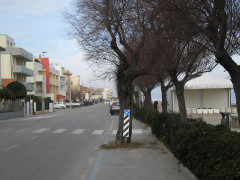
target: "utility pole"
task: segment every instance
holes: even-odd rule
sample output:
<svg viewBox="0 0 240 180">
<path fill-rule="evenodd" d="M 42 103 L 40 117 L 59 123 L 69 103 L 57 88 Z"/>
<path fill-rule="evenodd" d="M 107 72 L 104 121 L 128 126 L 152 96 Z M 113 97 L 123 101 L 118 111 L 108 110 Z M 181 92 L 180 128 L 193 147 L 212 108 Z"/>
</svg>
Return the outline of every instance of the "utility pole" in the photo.
<svg viewBox="0 0 240 180">
<path fill-rule="evenodd" d="M 6 49 L 4 49 L 4 48 L 0 46 L 0 90 L 2 85 L 1 80 L 1 51 L 6 51 Z"/>
</svg>

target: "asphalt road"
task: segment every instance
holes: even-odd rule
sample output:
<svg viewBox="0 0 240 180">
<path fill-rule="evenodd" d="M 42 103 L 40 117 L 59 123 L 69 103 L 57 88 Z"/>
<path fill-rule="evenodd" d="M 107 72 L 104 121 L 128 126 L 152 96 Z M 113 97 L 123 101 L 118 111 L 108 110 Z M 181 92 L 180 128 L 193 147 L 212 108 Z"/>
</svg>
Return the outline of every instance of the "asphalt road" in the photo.
<svg viewBox="0 0 240 180">
<path fill-rule="evenodd" d="M 145 129 L 143 124 L 135 120 L 133 122 L 133 133 L 132 140 L 137 141 L 144 142 L 148 145 L 144 148 L 136 150 L 100 150 L 99 145 L 107 142 L 114 141 L 118 123 L 118 115 L 111 116 L 109 112 L 109 105 L 98 104 L 98 105 L 72 109 L 56 110 L 54 113 L 36 116 L 12 119 L 8 120 L 0 121 L 0 180 L 124 180 L 128 179 L 135 180 L 147 180 L 145 179 L 157 180 L 161 179 L 173 180 L 177 179 L 181 180 L 192 179 L 191 173 L 187 173 L 179 166 L 178 162 L 162 143 L 157 140 L 151 133 L 149 129 Z"/>
<path fill-rule="evenodd" d="M 69 180 L 90 179 L 98 157 L 99 151 L 99 145 L 114 139 L 114 131 L 117 127 L 118 117 L 110 115 L 108 105 L 97 105 L 73 109 L 57 110 L 53 113 L 38 116 L 19 118 L 8 120 L 0 121 L 0 180 Z"/>
</svg>

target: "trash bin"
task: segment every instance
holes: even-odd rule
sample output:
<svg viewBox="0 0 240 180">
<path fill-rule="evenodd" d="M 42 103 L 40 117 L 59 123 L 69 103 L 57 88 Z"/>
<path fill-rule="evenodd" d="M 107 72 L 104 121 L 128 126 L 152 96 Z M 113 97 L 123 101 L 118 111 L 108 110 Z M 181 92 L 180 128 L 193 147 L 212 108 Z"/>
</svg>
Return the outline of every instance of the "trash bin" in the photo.
<svg viewBox="0 0 240 180">
<path fill-rule="evenodd" d="M 230 113 L 228 112 L 220 112 L 221 116 L 222 114 L 221 124 L 231 129 L 231 122 L 229 116 L 230 118 Z"/>
</svg>

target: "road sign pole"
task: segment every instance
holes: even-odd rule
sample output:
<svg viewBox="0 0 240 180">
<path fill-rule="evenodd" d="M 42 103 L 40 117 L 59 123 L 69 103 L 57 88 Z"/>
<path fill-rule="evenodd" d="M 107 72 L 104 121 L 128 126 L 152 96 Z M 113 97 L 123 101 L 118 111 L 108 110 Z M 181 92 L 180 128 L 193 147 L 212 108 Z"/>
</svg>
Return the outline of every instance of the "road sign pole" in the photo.
<svg viewBox="0 0 240 180">
<path fill-rule="evenodd" d="M 124 115 L 123 130 L 123 136 L 124 138 L 129 137 L 129 132 L 130 118 L 130 111 L 131 110 L 127 109 L 125 110 L 124 111 Z"/>
</svg>

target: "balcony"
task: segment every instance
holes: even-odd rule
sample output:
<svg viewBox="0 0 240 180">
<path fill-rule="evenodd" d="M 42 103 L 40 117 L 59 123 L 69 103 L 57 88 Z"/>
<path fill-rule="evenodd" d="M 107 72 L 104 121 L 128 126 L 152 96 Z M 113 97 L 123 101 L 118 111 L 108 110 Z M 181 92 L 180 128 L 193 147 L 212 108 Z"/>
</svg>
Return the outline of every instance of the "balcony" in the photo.
<svg viewBox="0 0 240 180">
<path fill-rule="evenodd" d="M 35 80 L 33 76 L 30 76 L 26 78 L 26 82 L 30 84 L 34 84 L 35 82 Z"/>
<path fill-rule="evenodd" d="M 34 75 L 34 71 L 25 67 L 26 66 L 14 65 L 13 68 L 13 73 L 22 74 L 28 75 L 29 76 L 33 76 Z"/>
<path fill-rule="evenodd" d="M 42 94 L 43 92 L 43 90 L 41 89 L 37 89 L 35 90 L 36 94 Z"/>
<path fill-rule="evenodd" d="M 29 52 L 22 48 L 13 47 L 11 48 L 6 48 L 6 51 L 2 52 L 2 54 L 12 54 L 14 56 L 26 61 L 33 61 L 33 55 Z"/>
<path fill-rule="evenodd" d="M 25 83 L 22 83 L 25 87 L 27 91 L 34 91 L 34 85 Z"/>
<path fill-rule="evenodd" d="M 35 78 L 36 82 L 43 82 L 44 80 L 44 76 L 42 75 L 38 75 L 34 77 L 37 77 Z"/>
</svg>

